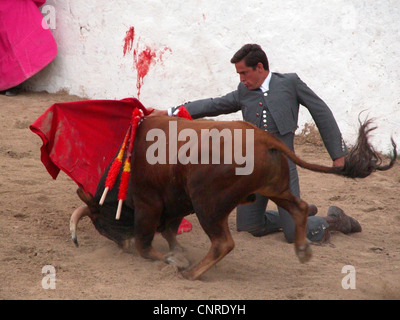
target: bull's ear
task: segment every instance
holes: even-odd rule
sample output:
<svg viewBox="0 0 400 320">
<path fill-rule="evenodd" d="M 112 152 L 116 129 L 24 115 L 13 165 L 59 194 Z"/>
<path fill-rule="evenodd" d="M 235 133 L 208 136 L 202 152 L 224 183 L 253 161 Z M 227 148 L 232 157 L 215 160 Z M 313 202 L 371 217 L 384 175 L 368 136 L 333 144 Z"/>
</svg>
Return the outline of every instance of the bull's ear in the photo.
<svg viewBox="0 0 400 320">
<path fill-rule="evenodd" d="M 93 196 L 92 196 L 88 193 L 85 192 L 82 188 L 78 188 L 77 191 L 77 193 L 80 199 L 86 204 L 90 207 L 94 205 L 94 201 Z"/>
</svg>

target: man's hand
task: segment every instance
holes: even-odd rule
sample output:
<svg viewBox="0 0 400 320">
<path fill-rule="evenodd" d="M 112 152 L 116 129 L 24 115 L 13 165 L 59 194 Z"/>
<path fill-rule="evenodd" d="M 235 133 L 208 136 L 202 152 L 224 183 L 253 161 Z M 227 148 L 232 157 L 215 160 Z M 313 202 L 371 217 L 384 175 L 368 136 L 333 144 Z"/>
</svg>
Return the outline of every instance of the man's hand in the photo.
<svg viewBox="0 0 400 320">
<path fill-rule="evenodd" d="M 148 108 L 151 113 L 150 114 L 148 117 L 157 116 L 168 116 L 168 111 L 166 110 L 160 110 L 152 108 Z"/>
<path fill-rule="evenodd" d="M 336 167 L 343 167 L 345 162 L 345 158 L 344 156 L 339 158 L 338 158 L 333 161 L 333 166 Z"/>
</svg>

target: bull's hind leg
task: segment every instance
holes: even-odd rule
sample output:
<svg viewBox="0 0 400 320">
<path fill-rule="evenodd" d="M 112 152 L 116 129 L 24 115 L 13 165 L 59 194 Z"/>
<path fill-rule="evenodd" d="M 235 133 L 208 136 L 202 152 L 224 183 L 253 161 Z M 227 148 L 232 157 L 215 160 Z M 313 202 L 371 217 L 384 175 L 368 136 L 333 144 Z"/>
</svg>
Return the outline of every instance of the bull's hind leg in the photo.
<svg viewBox="0 0 400 320">
<path fill-rule="evenodd" d="M 305 263 L 311 259 L 312 254 L 308 239 L 306 237 L 306 230 L 308 214 L 308 206 L 306 202 L 299 198 L 295 196 L 288 190 L 287 190 L 278 197 L 271 197 L 269 198 L 279 206 L 287 210 L 291 215 L 295 223 L 295 237 L 294 242 L 296 254 L 298 257 L 301 263 Z"/>
<path fill-rule="evenodd" d="M 196 265 L 190 269 L 183 272 L 183 276 L 188 279 L 193 280 L 197 279 L 205 272 L 209 269 L 224 257 L 234 248 L 234 242 L 230 233 L 228 225 L 228 215 L 221 220 L 216 219 L 212 219 L 209 215 L 206 220 L 202 215 L 197 213 L 200 223 L 206 233 L 209 237 L 211 241 L 211 247 L 209 251 L 205 257 Z"/>
</svg>

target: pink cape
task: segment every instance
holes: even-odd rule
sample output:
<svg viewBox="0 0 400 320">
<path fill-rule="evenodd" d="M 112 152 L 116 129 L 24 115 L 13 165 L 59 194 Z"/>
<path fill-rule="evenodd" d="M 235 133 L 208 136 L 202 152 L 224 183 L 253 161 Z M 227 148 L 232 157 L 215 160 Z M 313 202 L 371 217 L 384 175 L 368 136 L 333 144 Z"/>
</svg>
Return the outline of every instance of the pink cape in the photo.
<svg viewBox="0 0 400 320">
<path fill-rule="evenodd" d="M 0 0 L 0 91 L 2 91 L 16 86 L 37 73 L 51 62 L 57 56 L 57 45 L 49 29 L 44 29 L 42 26 L 43 17 L 38 7 L 44 4 L 47 0 Z"/>
<path fill-rule="evenodd" d="M 99 182 L 106 169 L 118 151 L 130 124 L 133 110 L 138 107 L 144 111 L 145 115 L 149 113 L 136 98 L 128 98 L 120 100 L 92 100 L 63 103 L 56 103 L 46 110 L 29 128 L 42 139 L 41 160 L 50 175 L 56 179 L 61 169 L 65 173 L 86 192 L 94 196 Z M 187 232 L 191 230 L 192 226 L 187 220 L 183 219 L 177 233 Z"/>
</svg>

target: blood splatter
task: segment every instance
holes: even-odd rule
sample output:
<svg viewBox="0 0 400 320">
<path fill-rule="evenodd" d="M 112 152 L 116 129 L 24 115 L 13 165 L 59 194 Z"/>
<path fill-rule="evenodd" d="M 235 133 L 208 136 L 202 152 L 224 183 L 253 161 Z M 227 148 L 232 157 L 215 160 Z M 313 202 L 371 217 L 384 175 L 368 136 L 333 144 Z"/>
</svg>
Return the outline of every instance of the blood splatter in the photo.
<svg viewBox="0 0 400 320">
<path fill-rule="evenodd" d="M 139 98 L 140 94 L 141 88 L 143 84 L 144 78 L 148 73 L 151 65 L 156 63 L 155 58 L 156 60 L 156 52 L 147 46 L 146 48 L 137 55 L 136 56 L 136 60 L 134 57 L 137 73 L 137 84 L 136 86 L 138 90 L 137 95 Z M 135 53 L 134 56 L 135 58 Z"/>
<path fill-rule="evenodd" d="M 165 52 L 167 51 L 172 52 L 172 51 L 169 47 L 165 47 L 159 51 L 159 56 L 157 60 L 161 62 L 161 63 L 163 62 L 162 58 Z"/>
<path fill-rule="evenodd" d="M 158 51 L 152 49 L 148 46 L 145 47 L 145 49 L 139 52 L 140 36 L 136 43 L 136 47 L 133 51 L 133 66 L 137 72 L 137 82 L 136 86 L 138 91 L 137 92 L 137 96 L 139 100 L 142 85 L 145 77 L 148 73 L 150 69 L 151 65 L 155 65 L 157 61 L 163 62 L 162 59 L 163 54 L 167 51 L 173 52 L 170 48 L 166 47 Z M 132 50 L 135 34 L 134 27 L 130 27 L 126 34 L 124 39 L 124 43 L 123 52 L 124 56 Z"/>
<path fill-rule="evenodd" d="M 126 35 L 124 39 L 124 44 L 123 51 L 124 57 L 127 51 L 130 52 L 132 48 L 135 33 L 134 31 L 134 27 L 132 26 L 126 33 Z"/>
</svg>

